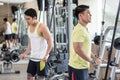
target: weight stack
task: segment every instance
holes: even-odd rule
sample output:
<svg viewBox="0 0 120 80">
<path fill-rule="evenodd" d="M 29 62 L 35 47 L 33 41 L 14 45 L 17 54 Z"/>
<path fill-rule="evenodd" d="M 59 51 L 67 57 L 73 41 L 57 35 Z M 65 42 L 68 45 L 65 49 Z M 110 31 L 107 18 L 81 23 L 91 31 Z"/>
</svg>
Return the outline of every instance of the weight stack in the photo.
<svg viewBox="0 0 120 80">
<path fill-rule="evenodd" d="M 60 59 L 58 59 L 62 61 L 62 63 L 57 64 L 57 68 L 56 66 L 55 71 L 57 73 L 68 72 L 68 56 L 69 58 L 68 53 L 60 53 Z"/>
</svg>

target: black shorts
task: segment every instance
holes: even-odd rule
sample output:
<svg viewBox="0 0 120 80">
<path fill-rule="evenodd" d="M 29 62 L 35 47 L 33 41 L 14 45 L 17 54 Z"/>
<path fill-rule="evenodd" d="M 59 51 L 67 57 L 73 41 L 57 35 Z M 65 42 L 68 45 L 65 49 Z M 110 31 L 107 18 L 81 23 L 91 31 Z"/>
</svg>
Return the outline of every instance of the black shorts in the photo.
<svg viewBox="0 0 120 80">
<path fill-rule="evenodd" d="M 5 34 L 5 40 L 10 40 L 11 38 L 11 34 Z"/>
<path fill-rule="evenodd" d="M 28 68 L 27 69 L 27 73 L 31 75 L 33 78 L 36 74 L 41 77 L 45 77 L 47 74 L 47 64 L 46 64 L 44 69 L 41 71 L 40 70 L 40 60 L 39 62 L 35 62 L 31 60 L 29 60 Z"/>
<path fill-rule="evenodd" d="M 12 39 L 18 39 L 18 35 L 14 33 L 12 35 Z"/>
<path fill-rule="evenodd" d="M 69 71 L 69 80 L 88 80 L 89 76 L 88 75 L 88 69 L 75 69 L 69 66 L 68 65 L 69 69 L 68 67 Z"/>
</svg>

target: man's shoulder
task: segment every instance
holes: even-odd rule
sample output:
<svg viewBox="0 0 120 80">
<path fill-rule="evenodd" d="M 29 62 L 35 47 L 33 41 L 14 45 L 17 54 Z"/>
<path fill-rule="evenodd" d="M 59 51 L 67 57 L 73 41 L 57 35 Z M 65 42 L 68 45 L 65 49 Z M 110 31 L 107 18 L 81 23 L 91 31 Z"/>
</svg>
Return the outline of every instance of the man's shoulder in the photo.
<svg viewBox="0 0 120 80">
<path fill-rule="evenodd" d="M 42 27 L 46 26 L 44 23 L 40 22 L 39 23 L 40 28 L 42 25 Z"/>
<path fill-rule="evenodd" d="M 39 29 L 42 29 L 43 30 L 47 28 L 47 26 L 43 23 L 39 23 Z"/>
</svg>

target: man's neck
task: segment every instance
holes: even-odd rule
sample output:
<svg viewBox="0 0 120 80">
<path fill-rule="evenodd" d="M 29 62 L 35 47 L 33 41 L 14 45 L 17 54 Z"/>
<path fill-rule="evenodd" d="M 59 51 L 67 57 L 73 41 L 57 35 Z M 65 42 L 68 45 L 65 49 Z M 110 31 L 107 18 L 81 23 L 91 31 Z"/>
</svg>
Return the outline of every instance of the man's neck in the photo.
<svg viewBox="0 0 120 80">
<path fill-rule="evenodd" d="M 86 25 L 88 24 L 82 21 L 79 21 L 80 24 L 84 27 L 88 26 Z"/>
</svg>

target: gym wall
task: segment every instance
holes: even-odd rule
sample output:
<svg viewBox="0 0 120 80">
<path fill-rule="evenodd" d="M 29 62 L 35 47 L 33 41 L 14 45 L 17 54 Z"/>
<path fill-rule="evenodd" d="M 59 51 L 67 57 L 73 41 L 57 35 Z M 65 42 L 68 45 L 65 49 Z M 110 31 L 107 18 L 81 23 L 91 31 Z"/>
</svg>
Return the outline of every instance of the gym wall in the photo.
<svg viewBox="0 0 120 80">
<path fill-rule="evenodd" d="M 0 33 L 2 29 L 3 31 L 3 18 L 7 17 L 10 23 L 12 22 L 12 16 L 11 5 L 9 4 L 10 5 L 7 4 L 3 4 L 5 5 L 0 5 L 0 21 L 1 19 L 0 24 Z"/>
</svg>

